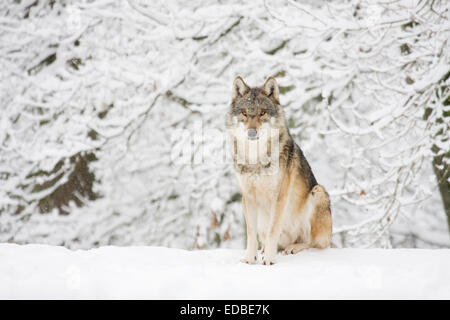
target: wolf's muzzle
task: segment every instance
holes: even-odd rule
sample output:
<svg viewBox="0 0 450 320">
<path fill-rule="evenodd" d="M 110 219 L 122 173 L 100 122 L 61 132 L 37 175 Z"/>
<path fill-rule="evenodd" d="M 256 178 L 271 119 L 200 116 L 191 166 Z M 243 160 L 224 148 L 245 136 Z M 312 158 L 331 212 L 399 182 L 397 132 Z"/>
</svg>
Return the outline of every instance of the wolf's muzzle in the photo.
<svg viewBox="0 0 450 320">
<path fill-rule="evenodd" d="M 249 129 L 247 133 L 248 137 L 250 140 L 254 140 L 257 139 L 257 131 L 254 129 Z"/>
</svg>

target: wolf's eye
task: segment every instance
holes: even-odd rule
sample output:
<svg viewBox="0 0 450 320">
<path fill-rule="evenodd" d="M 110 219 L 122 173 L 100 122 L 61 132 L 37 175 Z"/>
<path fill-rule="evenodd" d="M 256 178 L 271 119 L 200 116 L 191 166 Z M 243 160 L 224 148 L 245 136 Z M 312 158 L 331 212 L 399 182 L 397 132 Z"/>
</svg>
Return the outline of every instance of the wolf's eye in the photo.
<svg viewBox="0 0 450 320">
<path fill-rule="evenodd" d="M 247 115 L 246 111 L 242 110 L 241 112 L 244 117 L 247 117 Z"/>
<path fill-rule="evenodd" d="M 267 113 L 265 111 L 261 111 L 259 115 L 261 117 L 265 115 Z"/>
</svg>

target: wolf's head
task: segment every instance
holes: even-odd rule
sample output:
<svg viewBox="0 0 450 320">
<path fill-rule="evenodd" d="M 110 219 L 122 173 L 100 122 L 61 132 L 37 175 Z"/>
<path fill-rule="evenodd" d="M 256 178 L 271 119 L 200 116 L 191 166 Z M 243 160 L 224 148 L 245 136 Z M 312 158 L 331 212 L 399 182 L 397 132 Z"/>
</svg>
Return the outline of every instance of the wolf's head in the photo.
<svg viewBox="0 0 450 320">
<path fill-rule="evenodd" d="M 279 91 L 277 83 L 275 79 L 271 77 L 267 79 L 263 86 L 259 88 L 252 88 L 248 87 L 242 78 L 238 76 L 234 81 L 232 93 L 232 103 L 228 115 L 228 125 L 234 127 L 238 126 L 244 130 L 248 139 L 255 140 L 260 137 L 260 132 L 272 128 L 282 128 L 285 124 L 284 116 L 279 101 Z"/>
</svg>

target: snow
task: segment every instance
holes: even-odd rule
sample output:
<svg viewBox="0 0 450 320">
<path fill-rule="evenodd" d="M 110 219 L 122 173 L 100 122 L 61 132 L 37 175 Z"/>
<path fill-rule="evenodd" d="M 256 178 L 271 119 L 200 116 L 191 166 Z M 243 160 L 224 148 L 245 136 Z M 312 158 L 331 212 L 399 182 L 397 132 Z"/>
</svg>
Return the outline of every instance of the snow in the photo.
<svg viewBox="0 0 450 320">
<path fill-rule="evenodd" d="M 278 264 L 270 266 L 244 264 L 238 261 L 244 254 L 243 250 L 220 249 L 191 251 L 160 247 L 102 247 L 95 249 L 73 251 L 63 247 L 39 245 L 0 244 L 0 299 L 55 299 L 259 299 L 371 299 L 450 299 L 450 249 L 341 249 L 309 250 L 293 256 L 278 255 Z"/>
</svg>

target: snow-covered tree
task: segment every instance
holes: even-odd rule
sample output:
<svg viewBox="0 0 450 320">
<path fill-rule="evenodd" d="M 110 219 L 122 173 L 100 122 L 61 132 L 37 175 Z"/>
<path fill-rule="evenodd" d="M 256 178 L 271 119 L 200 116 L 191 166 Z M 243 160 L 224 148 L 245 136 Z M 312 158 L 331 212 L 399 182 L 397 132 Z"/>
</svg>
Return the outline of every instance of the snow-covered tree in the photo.
<svg viewBox="0 0 450 320">
<path fill-rule="evenodd" d="M 291 131 L 304 151 L 319 181 L 330 191 L 336 239 L 346 246 L 444 246 L 450 243 L 443 235 L 445 214 L 438 191 L 439 185 L 448 215 L 449 119 L 450 26 L 448 1 L 430 0 L 404 1 L 256 1 L 243 4 L 239 1 L 159 1 L 103 0 L 93 1 L 9 1 L 0 4 L 0 229 L 0 241 L 49 243 L 84 248 L 107 244 L 149 244 L 193 248 L 244 245 L 244 231 L 240 196 L 230 163 L 224 156 L 225 113 L 230 102 L 232 80 L 239 74 L 251 85 L 261 85 L 268 76 L 275 76 L 280 84 L 281 101 L 286 110 Z"/>
</svg>

